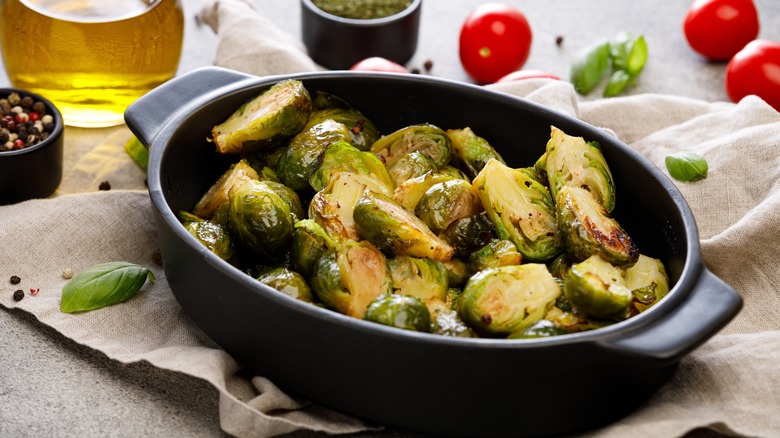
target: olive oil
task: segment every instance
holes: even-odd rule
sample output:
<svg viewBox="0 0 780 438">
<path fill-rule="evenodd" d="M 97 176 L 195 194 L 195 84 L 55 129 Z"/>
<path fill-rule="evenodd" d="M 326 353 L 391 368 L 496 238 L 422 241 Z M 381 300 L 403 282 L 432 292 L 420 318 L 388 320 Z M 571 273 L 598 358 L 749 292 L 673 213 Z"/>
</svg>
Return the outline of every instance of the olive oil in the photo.
<svg viewBox="0 0 780 438">
<path fill-rule="evenodd" d="M 90 127 L 109 126 L 123 123 L 123 111 L 136 99 L 174 75 L 180 59 L 183 36 L 183 13 L 179 0 L 1 0 L 0 5 L 0 45 L 9 79 L 15 87 L 23 88 L 48 98 L 61 110 L 67 125 Z"/>
</svg>

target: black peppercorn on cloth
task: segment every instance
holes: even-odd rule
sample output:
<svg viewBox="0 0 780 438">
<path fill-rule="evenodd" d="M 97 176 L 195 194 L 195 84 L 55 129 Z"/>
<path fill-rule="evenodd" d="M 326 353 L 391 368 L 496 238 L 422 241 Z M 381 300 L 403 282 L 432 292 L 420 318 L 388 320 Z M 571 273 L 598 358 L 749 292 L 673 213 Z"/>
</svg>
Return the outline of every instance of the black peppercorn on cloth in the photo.
<svg viewBox="0 0 780 438">
<path fill-rule="evenodd" d="M 649 94 L 583 102 L 567 82 L 538 79 L 490 86 L 496 90 L 523 97 L 605 129 L 641 153 L 666 173 L 664 157 L 677 150 L 701 154 L 710 164 L 707 178 L 689 183 L 676 182 L 696 217 L 705 265 L 742 295 L 745 308 L 724 330 L 683 359 L 675 376 L 639 410 L 618 422 L 585 435 L 602 438 L 632 437 L 655 438 L 679 437 L 701 427 L 728 436 L 772 437 L 780 432 L 780 393 L 775 382 L 780 382 L 780 275 L 777 265 L 780 254 L 780 114 L 757 97 L 748 97 L 737 104 L 707 102 L 674 96 Z M 251 374 L 209 339 L 181 311 L 166 282 L 164 271 L 155 263 L 156 237 L 143 173 L 122 150 L 130 132 L 120 126 L 106 139 L 83 134 L 80 141 L 94 145 L 77 159 L 66 163 L 66 175 L 58 192 L 51 198 L 0 207 L 0 278 L 22 277 L 21 287 L 40 289 L 36 295 L 13 300 L 14 285 L 4 285 L 0 294 L 0 309 L 20 309 L 67 337 L 123 363 L 146 361 L 155 366 L 202 378 L 219 390 L 220 427 L 228 434 L 240 437 L 281 435 L 299 430 L 343 434 L 375 430 L 379 428 L 284 393 L 265 377 Z M 207 2 L 200 19 L 212 26 L 221 40 L 215 64 L 258 75 L 289 73 L 319 69 L 305 55 L 298 42 L 281 33 L 254 33 L 246 29 L 274 27 L 245 0 L 220 0 Z M 64 314 L 59 311 L 64 269 L 73 269 L 76 273 L 95 263 L 122 260 L 149 266 L 158 281 L 146 284 L 134 298 L 116 305 L 81 314 Z M 103 180 L 110 182 L 111 191 L 97 190 Z"/>
</svg>

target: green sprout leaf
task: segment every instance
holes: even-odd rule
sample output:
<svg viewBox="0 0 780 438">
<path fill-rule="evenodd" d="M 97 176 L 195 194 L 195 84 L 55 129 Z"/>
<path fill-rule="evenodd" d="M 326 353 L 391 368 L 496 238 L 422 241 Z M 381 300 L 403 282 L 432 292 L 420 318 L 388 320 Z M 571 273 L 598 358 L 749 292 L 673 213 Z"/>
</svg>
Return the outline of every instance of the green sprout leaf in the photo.
<svg viewBox="0 0 780 438">
<path fill-rule="evenodd" d="M 146 282 L 147 278 L 154 283 L 155 278 L 152 272 L 143 266 L 125 262 L 110 262 L 91 266 L 80 273 L 66 283 L 62 290 L 61 311 L 65 313 L 81 312 L 98 309 L 125 301 L 134 296 Z"/>
<path fill-rule="evenodd" d="M 131 139 L 126 142 L 125 146 L 125 150 L 128 154 L 133 160 L 142 170 L 146 171 L 147 169 L 149 155 L 147 149 L 134 135 Z"/>
<path fill-rule="evenodd" d="M 680 181 L 685 182 L 693 181 L 706 178 L 708 170 L 708 163 L 704 158 L 696 154 L 688 152 L 679 152 L 666 157 L 665 162 L 667 169 L 672 177 Z"/>
</svg>

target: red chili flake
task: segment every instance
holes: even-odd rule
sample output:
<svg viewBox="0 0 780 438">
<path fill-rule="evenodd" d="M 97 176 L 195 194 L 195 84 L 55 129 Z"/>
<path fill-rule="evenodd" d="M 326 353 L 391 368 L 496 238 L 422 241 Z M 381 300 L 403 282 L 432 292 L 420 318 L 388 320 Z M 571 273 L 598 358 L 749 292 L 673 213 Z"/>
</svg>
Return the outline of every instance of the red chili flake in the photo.
<svg viewBox="0 0 780 438">
<path fill-rule="evenodd" d="M 30 295 L 35 296 L 40 292 L 40 288 L 30 288 Z"/>
</svg>

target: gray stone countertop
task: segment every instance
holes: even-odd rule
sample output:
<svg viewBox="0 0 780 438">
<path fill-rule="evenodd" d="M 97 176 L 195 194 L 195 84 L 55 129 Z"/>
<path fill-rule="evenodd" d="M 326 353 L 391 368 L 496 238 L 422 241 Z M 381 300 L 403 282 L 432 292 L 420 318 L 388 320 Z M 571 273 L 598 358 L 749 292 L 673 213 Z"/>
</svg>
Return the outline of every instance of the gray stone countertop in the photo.
<svg viewBox="0 0 780 438">
<path fill-rule="evenodd" d="M 92 349 L 75 343 L 23 312 L 2 309 L 0 313 L 0 437 L 126 436 L 139 437 L 212 437 L 225 435 L 219 427 L 218 392 L 206 382 L 181 374 L 156 368 L 146 363 L 121 364 Z M 525 68 L 547 70 L 567 79 L 570 62 L 580 48 L 599 38 L 608 38 L 623 30 L 644 35 L 649 47 L 649 60 L 635 87 L 625 94 L 650 93 L 672 94 L 710 101 L 728 101 L 724 88 L 725 63 L 708 62 L 690 49 L 682 31 L 682 23 L 690 1 L 560 0 L 535 1 L 525 0 L 504 0 L 525 12 L 534 32 L 532 51 Z M 480 0 L 424 0 L 419 48 L 407 67 L 420 68 L 427 59 L 434 63 L 430 75 L 469 82 L 458 60 L 457 43 L 460 24 Z M 197 24 L 194 17 L 200 6 L 200 0 L 183 0 L 186 17 L 184 53 L 178 71 L 182 73 L 213 62 L 217 40 L 210 28 Z M 293 0 L 254 0 L 258 7 L 283 29 L 296 36 L 300 36 L 299 3 Z M 775 0 L 755 0 L 761 20 L 760 38 L 780 41 L 780 3 Z M 412 433 L 389 430 L 361 436 L 412 437 Z M 718 436 L 712 432 L 698 429 L 687 436 Z M 10 85 L 5 72 L 0 68 L 0 86 Z M 308 437 L 317 434 L 301 432 L 291 436 Z M 595 92 L 582 100 L 597 99 L 599 94 Z M 555 44 L 558 36 L 564 37 L 562 46 Z M 9 285 L 1 292 L 13 293 Z"/>
</svg>

